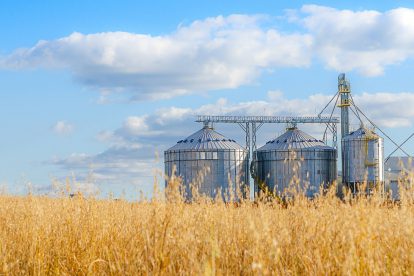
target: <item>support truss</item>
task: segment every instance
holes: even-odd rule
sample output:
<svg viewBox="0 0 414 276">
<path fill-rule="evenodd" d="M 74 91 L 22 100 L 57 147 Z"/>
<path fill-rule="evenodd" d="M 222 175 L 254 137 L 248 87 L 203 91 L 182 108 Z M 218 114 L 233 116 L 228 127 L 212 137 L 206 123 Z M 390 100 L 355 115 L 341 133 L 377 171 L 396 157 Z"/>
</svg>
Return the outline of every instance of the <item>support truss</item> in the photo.
<svg viewBox="0 0 414 276">
<path fill-rule="evenodd" d="M 332 146 L 337 150 L 337 125 L 339 122 L 339 117 L 332 117 L 332 113 L 331 116 L 319 116 L 315 117 L 307 116 L 303 117 L 297 116 L 225 116 L 198 115 L 196 121 L 197 122 L 201 122 L 205 124 L 220 123 L 231 123 L 239 125 L 245 133 L 246 140 L 245 141 L 246 150 L 248 151 L 248 160 L 251 161 L 251 159 L 256 160 L 255 152 L 257 148 L 257 139 L 256 139 L 258 130 L 266 123 L 284 123 L 291 127 L 294 127 L 298 124 L 325 124 L 332 134 Z M 325 130 L 324 139 L 326 143 L 326 132 Z M 247 170 L 247 171 L 249 175 L 249 170 Z"/>
</svg>

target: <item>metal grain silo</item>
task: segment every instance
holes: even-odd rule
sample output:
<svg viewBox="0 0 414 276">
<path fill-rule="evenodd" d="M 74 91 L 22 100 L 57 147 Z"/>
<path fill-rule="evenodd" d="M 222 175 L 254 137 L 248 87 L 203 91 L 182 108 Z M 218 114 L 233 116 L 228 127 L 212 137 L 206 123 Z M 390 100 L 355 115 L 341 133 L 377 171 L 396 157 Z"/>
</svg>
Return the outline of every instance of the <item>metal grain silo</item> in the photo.
<svg viewBox="0 0 414 276">
<path fill-rule="evenodd" d="M 248 151 L 237 143 L 234 139 L 229 139 L 220 134 L 207 125 L 202 129 L 184 139 L 177 142 L 177 144 L 164 152 L 165 171 L 166 177 L 171 177 L 173 173 L 182 178 L 185 189 L 187 199 L 191 199 L 191 186 L 196 185 L 200 194 L 213 198 L 215 198 L 219 189 L 221 189 L 224 200 L 231 187 L 234 195 L 238 188 L 242 193 L 247 190 L 245 189 L 248 182 L 247 176 L 248 162 Z M 166 185 L 169 185 L 167 180 Z"/>
<path fill-rule="evenodd" d="M 378 135 L 372 130 L 371 130 L 362 126 L 357 130 L 352 132 L 348 135 L 342 138 L 342 160 L 343 182 L 355 192 L 357 189 L 358 184 L 366 183 L 371 188 L 376 185 L 383 183 L 384 179 L 383 158 L 383 138 Z"/>
<path fill-rule="evenodd" d="M 255 182 L 261 191 L 265 187 L 280 196 L 284 194 L 290 188 L 294 185 L 295 179 L 297 183 L 296 187 L 308 197 L 313 197 L 320 193 L 320 185 L 328 186 L 336 179 L 337 175 L 336 163 L 337 159 L 337 154 L 336 149 L 328 146 L 321 141 L 313 137 L 294 127 L 288 129 L 284 134 L 275 139 L 268 142 L 256 151 L 256 160 L 253 167 Z"/>
</svg>

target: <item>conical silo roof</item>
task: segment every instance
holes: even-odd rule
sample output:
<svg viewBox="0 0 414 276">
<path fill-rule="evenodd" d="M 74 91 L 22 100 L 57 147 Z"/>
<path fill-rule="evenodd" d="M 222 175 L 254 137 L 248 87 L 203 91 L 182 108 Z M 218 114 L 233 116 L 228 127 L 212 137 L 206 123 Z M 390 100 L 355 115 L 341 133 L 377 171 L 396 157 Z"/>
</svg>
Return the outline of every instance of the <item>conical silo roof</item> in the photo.
<svg viewBox="0 0 414 276">
<path fill-rule="evenodd" d="M 278 150 L 299 149 L 318 148 L 323 149 L 333 149 L 326 145 L 323 141 L 319 140 L 304 132 L 296 128 L 289 128 L 285 133 L 278 137 L 268 142 L 263 146 L 256 151 L 260 151 Z"/>
<path fill-rule="evenodd" d="M 205 127 L 186 138 L 177 142 L 177 144 L 167 150 L 168 151 L 194 150 L 224 150 L 244 150 L 245 148 L 238 144 L 235 140 L 227 138 L 221 134 L 217 132 L 212 128 L 206 125 Z"/>
<path fill-rule="evenodd" d="M 343 138 L 346 139 L 356 139 L 366 137 L 373 137 L 375 138 L 380 137 L 374 131 L 363 126 L 360 127 L 360 128 L 352 132 L 348 135 Z"/>
</svg>

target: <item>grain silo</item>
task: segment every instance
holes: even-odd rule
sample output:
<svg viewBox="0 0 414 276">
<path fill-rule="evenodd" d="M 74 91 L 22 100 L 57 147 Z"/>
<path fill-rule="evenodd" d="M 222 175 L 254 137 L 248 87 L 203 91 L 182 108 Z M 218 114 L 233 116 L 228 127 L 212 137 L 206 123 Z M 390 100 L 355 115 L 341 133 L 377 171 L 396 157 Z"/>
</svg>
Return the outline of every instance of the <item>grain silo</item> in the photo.
<svg viewBox="0 0 414 276">
<path fill-rule="evenodd" d="M 363 126 L 361 126 L 358 130 L 354 131 L 342 138 L 342 160 L 343 182 L 355 192 L 358 190 L 358 185 L 363 183 L 367 184 L 369 188 L 379 184 L 382 184 L 384 180 L 383 157 L 383 138 L 378 135 L 373 131 Z"/>
<path fill-rule="evenodd" d="M 217 197 L 217 193 L 220 189 L 225 200 L 231 187 L 233 195 L 238 191 L 245 192 L 248 184 L 248 150 L 241 146 L 233 139 L 229 139 L 215 131 L 213 128 L 206 124 L 202 129 L 184 139 L 177 142 L 177 144 L 164 152 L 165 168 L 165 173 L 167 177 L 171 177 L 173 173 L 182 178 L 183 184 L 186 194 L 186 199 L 192 199 L 191 186 L 195 185 L 200 194 L 213 198 Z M 166 185 L 169 185 L 167 180 Z"/>
<path fill-rule="evenodd" d="M 256 160 L 253 166 L 254 177 L 256 185 L 262 190 L 266 187 L 270 191 L 275 193 L 280 196 L 284 194 L 296 181 L 298 185 L 296 187 L 308 197 L 313 197 L 321 193 L 320 186 L 326 187 L 336 180 L 337 172 L 336 166 L 337 156 L 336 149 L 328 146 L 322 141 L 317 139 L 294 127 L 288 128 L 285 133 L 277 138 L 268 142 L 256 151 Z"/>
</svg>

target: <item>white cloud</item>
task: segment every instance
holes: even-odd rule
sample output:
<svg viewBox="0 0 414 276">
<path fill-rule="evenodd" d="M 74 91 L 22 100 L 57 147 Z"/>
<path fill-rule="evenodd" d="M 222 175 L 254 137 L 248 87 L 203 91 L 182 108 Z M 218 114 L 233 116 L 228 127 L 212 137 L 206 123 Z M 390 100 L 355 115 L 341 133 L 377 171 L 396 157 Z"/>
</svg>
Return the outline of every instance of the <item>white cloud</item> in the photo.
<svg viewBox="0 0 414 276">
<path fill-rule="evenodd" d="M 147 116 L 129 116 L 124 122 L 122 129 L 127 135 L 142 136 L 148 136 L 159 135 L 161 131 L 157 131 L 151 130 L 147 122 Z"/>
<path fill-rule="evenodd" d="M 378 93 L 372 94 L 368 93 L 364 93 L 354 97 L 355 102 L 358 103 L 363 111 L 377 124 L 382 127 L 392 128 L 401 127 L 412 127 L 414 124 L 414 110 L 411 108 L 414 104 L 414 93 Z"/>
<path fill-rule="evenodd" d="M 98 136 L 99 140 L 111 145 L 106 151 L 95 155 L 82 153 L 74 154 L 65 158 L 56 158 L 50 162 L 66 171 L 70 171 L 75 173 L 79 179 L 86 179 L 90 174 L 97 183 L 124 184 L 136 185 L 151 191 L 155 174 L 163 171 L 162 158 L 164 150 L 173 145 L 179 140 L 197 130 L 201 125 L 193 122 L 196 114 L 243 114 L 256 115 L 259 110 L 267 109 L 266 114 L 281 114 L 287 110 L 298 110 L 294 106 L 298 104 L 305 106 L 306 100 L 288 100 L 280 93 L 270 93 L 269 100 L 233 104 L 224 99 L 219 99 L 216 103 L 204 105 L 196 109 L 175 107 L 163 108 L 145 116 L 127 117 L 118 129 L 111 131 L 103 131 Z M 327 100 L 329 96 L 317 95 L 308 99 L 314 105 Z M 237 128 L 224 134 L 230 137 L 243 136 Z M 303 108 L 301 114 L 313 114 L 313 108 Z M 273 130 L 266 133 L 273 135 Z M 163 183 L 162 177 L 159 183 Z"/>
<path fill-rule="evenodd" d="M 227 17 L 220 16 L 194 22 L 187 26 L 179 26 L 176 31 L 168 35 L 157 36 L 120 32 L 111 32 L 91 34 L 74 33 L 66 37 L 51 41 L 41 41 L 31 48 L 17 50 L 0 60 L 0 66 L 10 68 L 45 67 L 54 67 L 69 68 L 82 83 L 97 88 L 105 94 L 99 101 L 105 101 L 109 91 L 127 91 L 135 99 L 153 99 L 168 98 L 180 95 L 219 89 L 235 88 L 253 81 L 260 73 L 263 68 L 276 67 L 299 67 L 309 65 L 311 56 L 309 51 L 312 40 L 308 34 L 283 34 L 274 29 L 264 28 L 260 23 L 265 19 L 258 16 L 242 15 L 232 15 Z"/>
<path fill-rule="evenodd" d="M 301 15 L 290 16 L 296 21 L 300 21 L 314 39 L 313 52 L 317 56 L 330 68 L 340 71 L 350 71 L 354 69 L 367 76 L 375 76 L 383 74 L 384 68 L 388 65 L 396 64 L 414 56 L 414 9 L 400 8 L 390 10 L 382 13 L 374 10 L 364 10 L 360 11 L 342 10 L 322 6 L 312 5 L 304 5 L 301 10 Z"/>
<path fill-rule="evenodd" d="M 91 173 L 79 180 L 73 172 L 70 176 L 68 175 L 59 179 L 55 178 L 51 178 L 51 183 L 47 184 L 30 184 L 30 189 L 36 194 L 46 195 L 51 196 L 66 196 L 73 195 L 79 193 L 85 196 L 94 196 L 99 195 L 99 184 L 97 184 Z"/>
<path fill-rule="evenodd" d="M 269 91 L 266 99 L 261 100 L 233 103 L 223 98 L 212 104 L 206 104 L 194 109 L 173 107 L 157 109 L 154 113 L 143 116 L 126 118 L 118 130 L 104 131 L 99 135 L 100 140 L 121 148 L 134 146 L 138 157 L 141 150 L 147 152 L 149 148 L 163 149 L 167 146 L 173 145 L 176 140 L 181 139 L 195 131 L 201 124 L 194 123 L 195 115 L 244 115 L 295 116 L 316 116 L 333 95 L 315 94 L 303 99 L 287 99 L 281 91 Z M 364 111 L 366 115 L 378 125 L 383 128 L 409 127 L 414 125 L 414 111 L 410 107 L 414 105 L 414 93 L 363 93 L 354 96 L 355 103 Z M 353 127 L 359 127 L 359 121 L 351 113 Z M 229 135 L 243 137 L 236 127 L 236 131 L 232 130 Z M 273 130 L 269 130 L 262 139 L 269 139 Z M 339 116 L 341 111 L 337 108 L 333 116 Z M 324 115 L 329 117 L 331 110 L 326 110 Z M 147 157 L 153 158 L 154 149 Z M 219 129 L 228 128 L 220 125 Z M 74 156 L 75 161 L 79 156 Z"/>
<path fill-rule="evenodd" d="M 284 17 L 277 17 L 277 20 L 284 20 L 293 26 L 296 32 L 279 30 L 269 27 L 275 18 L 253 15 L 241 15 L 219 16 L 196 21 L 186 26 L 180 25 L 173 33 L 157 36 L 123 32 L 107 32 L 91 34 L 73 33 L 66 37 L 49 41 L 40 41 L 33 47 L 19 49 L 0 59 L 0 68 L 30 68 L 34 67 L 59 68 L 68 68 L 82 84 L 95 88 L 102 93 L 99 102 L 105 103 L 114 92 L 130 95 L 132 99 L 159 99 L 194 93 L 203 93 L 211 90 L 236 88 L 254 81 L 265 70 L 281 67 L 303 67 L 310 66 L 313 59 L 321 60 L 324 65 L 334 70 L 347 72 L 354 70 L 368 76 L 382 75 L 386 66 L 402 62 L 414 56 L 414 9 L 399 8 L 381 12 L 373 10 L 352 11 L 314 5 L 305 5 L 299 10 L 287 10 Z"/>
<path fill-rule="evenodd" d="M 57 121 L 52 127 L 53 132 L 59 135 L 67 135 L 72 133 L 74 129 L 74 126 L 71 124 L 65 121 Z"/>
<path fill-rule="evenodd" d="M 386 66 L 402 62 L 414 56 L 414 9 L 399 8 L 381 12 L 373 10 L 352 11 L 314 5 L 305 5 L 299 10 L 288 10 L 284 17 L 277 17 L 277 20 L 283 20 L 297 28 L 296 32 L 279 30 L 269 27 L 275 18 L 251 15 L 241 15 L 219 16 L 196 21 L 186 26 L 181 25 L 172 33 L 158 36 L 121 32 L 109 32 L 90 34 L 73 33 L 66 37 L 49 41 L 40 41 L 33 47 L 19 49 L 0 59 L 0 67 L 7 68 L 56 67 L 70 69 L 79 81 L 100 91 L 102 95 L 99 102 L 106 102 L 110 94 L 115 92 L 126 93 L 133 99 L 159 99 L 212 90 L 236 88 L 256 80 L 263 70 L 281 67 L 302 67 L 311 65 L 312 59 L 318 59 L 329 68 L 345 72 L 356 70 L 367 76 L 376 76 L 382 74 Z"/>
<path fill-rule="evenodd" d="M 151 114 L 139 117 L 128 118 L 115 130 L 102 132 L 100 138 L 111 146 L 105 151 L 97 155 L 81 154 L 75 154 L 66 158 L 56 159 L 52 163 L 66 170 L 75 171 L 77 175 L 86 176 L 92 170 L 97 183 L 134 184 L 151 191 L 155 170 L 163 171 L 162 159 L 163 151 L 174 145 L 176 141 L 182 139 L 201 128 L 201 124 L 194 123 L 194 114 L 241 115 L 298 115 L 303 116 L 310 115 L 315 116 L 330 99 L 331 95 L 316 94 L 304 99 L 288 99 L 279 91 L 270 91 L 266 99 L 255 101 L 236 103 L 230 102 L 226 99 L 219 99 L 216 103 L 204 105 L 194 109 L 173 107 L 160 109 Z M 369 117 L 381 127 L 390 130 L 396 127 L 414 126 L 414 112 L 410 107 L 414 105 L 414 93 L 364 93 L 354 96 L 355 102 Z M 258 138 L 259 146 L 282 132 L 285 126 L 268 125 L 261 128 Z M 244 144 L 244 134 L 238 126 L 224 125 L 217 125 L 217 130 L 226 136 L 237 140 L 240 144 Z M 300 128 L 316 137 L 320 137 L 325 127 L 316 125 L 300 126 Z M 351 121 L 354 128 L 358 127 L 359 123 L 355 119 Z M 161 156 L 156 158 L 158 152 Z"/>
<path fill-rule="evenodd" d="M 73 185 L 72 190 L 90 194 L 95 194 L 103 191 L 105 186 L 134 187 L 145 192 L 147 196 L 151 194 L 154 183 L 154 177 L 158 175 L 158 185 L 163 186 L 164 181 L 161 175 L 162 166 L 161 159 L 157 158 L 158 153 L 154 147 L 150 146 L 142 146 L 131 143 L 128 145 L 113 145 L 105 151 L 99 154 L 94 155 L 90 154 L 73 154 L 66 158 L 54 158 L 50 163 L 63 169 L 63 176 L 67 176 L 68 174 L 72 174 L 76 176 L 76 181 L 73 181 Z M 52 186 L 46 187 L 50 190 Z"/>
</svg>

